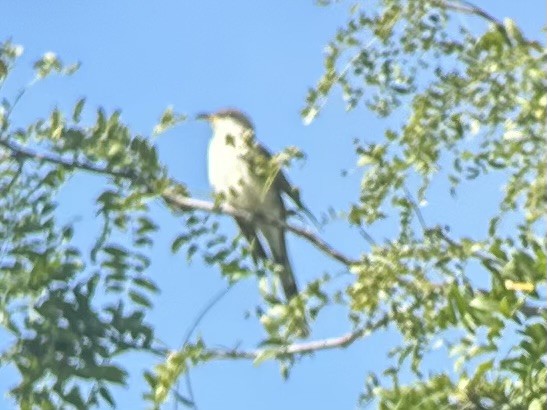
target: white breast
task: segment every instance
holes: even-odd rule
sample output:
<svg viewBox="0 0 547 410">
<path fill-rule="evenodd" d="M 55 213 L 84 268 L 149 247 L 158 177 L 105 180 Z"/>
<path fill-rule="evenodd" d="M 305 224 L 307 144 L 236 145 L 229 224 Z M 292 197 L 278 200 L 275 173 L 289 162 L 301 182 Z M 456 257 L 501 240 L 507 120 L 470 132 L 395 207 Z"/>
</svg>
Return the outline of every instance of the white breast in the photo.
<svg viewBox="0 0 547 410">
<path fill-rule="evenodd" d="M 208 160 L 208 169 L 209 179 L 215 193 L 223 195 L 226 201 L 233 206 L 253 212 L 259 212 L 271 214 L 276 217 L 280 217 L 284 213 L 280 197 L 271 187 L 267 187 L 263 177 L 257 176 L 256 172 L 249 163 L 249 149 L 253 147 L 249 140 L 242 137 L 245 133 L 252 132 L 247 129 L 242 128 L 240 124 L 229 119 L 213 121 L 213 136 L 209 143 Z"/>
<path fill-rule="evenodd" d="M 244 158 L 246 148 L 234 142 L 233 138 L 218 134 L 215 134 L 211 140 L 209 146 L 208 159 L 208 168 L 209 180 L 216 194 L 223 194 L 225 198 L 231 205 L 241 208 L 253 211 L 258 207 L 262 201 L 261 183 L 258 179 L 251 171 L 248 163 Z"/>
</svg>

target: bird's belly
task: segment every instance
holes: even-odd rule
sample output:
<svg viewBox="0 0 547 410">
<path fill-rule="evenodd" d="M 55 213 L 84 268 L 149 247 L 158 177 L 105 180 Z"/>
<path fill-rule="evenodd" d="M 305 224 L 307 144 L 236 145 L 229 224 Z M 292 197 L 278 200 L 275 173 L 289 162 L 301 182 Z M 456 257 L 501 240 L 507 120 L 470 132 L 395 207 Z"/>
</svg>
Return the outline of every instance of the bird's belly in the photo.
<svg viewBox="0 0 547 410">
<path fill-rule="evenodd" d="M 227 202 L 234 207 L 244 209 L 251 212 L 257 212 L 261 211 L 265 204 L 271 200 L 272 192 L 265 185 L 263 179 L 252 173 L 250 168 L 248 162 L 244 160 L 237 149 L 231 145 L 221 144 L 213 139 L 209 147 L 209 159 L 208 168 L 209 180 L 216 194 L 223 195 Z"/>
</svg>

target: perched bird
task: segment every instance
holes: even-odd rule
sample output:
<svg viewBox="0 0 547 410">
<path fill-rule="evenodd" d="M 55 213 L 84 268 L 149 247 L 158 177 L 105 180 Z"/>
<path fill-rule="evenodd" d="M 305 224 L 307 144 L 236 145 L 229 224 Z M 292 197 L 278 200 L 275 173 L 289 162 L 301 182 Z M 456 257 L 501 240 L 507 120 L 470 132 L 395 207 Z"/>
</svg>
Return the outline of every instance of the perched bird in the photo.
<svg viewBox="0 0 547 410">
<path fill-rule="evenodd" d="M 228 109 L 209 114 L 199 114 L 196 118 L 208 121 L 212 127 L 213 135 L 208 147 L 208 176 L 215 193 L 233 207 L 247 211 L 254 215 L 261 215 L 283 221 L 287 219 L 287 211 L 282 196 L 284 194 L 291 198 L 298 208 L 307 212 L 300 199 L 298 190 L 290 184 L 280 168 L 271 163 L 271 155 L 255 138 L 253 125 L 246 115 L 236 110 Z M 242 233 L 250 245 L 255 259 L 270 259 L 280 267 L 279 276 L 287 301 L 299 293 L 287 251 L 284 228 L 265 222 L 261 222 L 259 218 L 253 222 L 237 217 L 235 219 Z M 265 250 L 269 249 L 269 257 Z M 267 243 L 262 243 L 262 237 Z"/>
</svg>

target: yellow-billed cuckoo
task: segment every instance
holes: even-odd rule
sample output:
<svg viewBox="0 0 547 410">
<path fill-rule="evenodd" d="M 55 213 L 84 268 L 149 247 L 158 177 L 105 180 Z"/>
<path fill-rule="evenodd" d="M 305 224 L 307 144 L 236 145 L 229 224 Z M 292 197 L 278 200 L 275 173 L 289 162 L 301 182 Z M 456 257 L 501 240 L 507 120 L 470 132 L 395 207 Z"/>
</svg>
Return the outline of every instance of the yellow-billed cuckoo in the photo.
<svg viewBox="0 0 547 410">
<path fill-rule="evenodd" d="M 300 200 L 298 190 L 290 184 L 280 168 L 271 163 L 271 155 L 255 138 L 253 125 L 246 115 L 236 110 L 227 109 L 209 114 L 199 114 L 196 118 L 208 121 L 214 132 L 208 148 L 208 176 L 215 193 L 233 207 L 244 210 L 254 215 L 285 221 L 287 217 L 287 211 L 282 196 L 284 194 L 291 198 L 298 208 L 310 214 Z M 255 259 L 270 259 L 281 267 L 279 275 L 287 301 L 298 293 L 297 286 L 287 251 L 284 228 L 259 220 L 251 222 L 243 218 L 235 217 L 236 221 L 242 233 L 250 244 Z M 260 231 L 267 244 L 261 243 Z M 269 257 L 265 250 L 269 249 Z"/>
</svg>

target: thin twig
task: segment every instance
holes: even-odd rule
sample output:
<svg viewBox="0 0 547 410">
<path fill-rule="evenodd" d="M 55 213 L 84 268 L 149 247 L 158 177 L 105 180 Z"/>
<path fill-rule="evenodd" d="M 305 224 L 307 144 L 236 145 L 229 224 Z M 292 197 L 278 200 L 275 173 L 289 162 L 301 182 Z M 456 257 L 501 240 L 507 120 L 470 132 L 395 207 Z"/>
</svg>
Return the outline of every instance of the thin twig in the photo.
<svg viewBox="0 0 547 410">
<path fill-rule="evenodd" d="M 203 308 L 187 331 L 183 341 L 182 346 L 184 346 L 188 343 L 194 332 L 208 312 L 232 289 L 233 285 L 232 283 L 224 289 L 216 294 Z M 186 385 L 187 389 L 189 398 L 192 403 L 192 408 L 197 410 L 198 408 L 196 404 L 192 386 L 190 376 L 190 369 L 185 373 Z M 178 408 L 178 400 L 175 400 L 175 410 Z M 178 381 L 177 383 L 176 390 L 178 390 L 179 386 Z"/>
<path fill-rule="evenodd" d="M 511 40 L 507 32 L 503 23 L 499 20 L 487 12 L 483 9 L 475 5 L 468 1 L 461 0 L 457 3 L 442 0 L 438 3 L 443 8 L 461 12 L 466 14 L 470 14 L 478 16 L 494 24 L 496 27 L 502 34 L 504 38 L 509 45 L 512 45 Z"/>
<path fill-rule="evenodd" d="M 372 236 L 361 226 L 359 226 L 359 232 L 360 234 L 363 238 L 365 240 L 369 243 L 370 246 L 375 246 L 377 245 L 376 242 Z"/>
<path fill-rule="evenodd" d="M 458 243 L 447 235 L 442 228 L 439 227 L 438 229 L 435 229 L 435 231 L 443 241 L 444 241 L 449 245 L 453 247 L 461 249 L 462 245 Z M 500 265 L 498 260 L 478 251 L 472 253 L 472 255 L 484 263 Z"/>
<path fill-rule="evenodd" d="M 412 195 L 405 185 L 403 185 L 403 190 L 407 199 L 410 203 L 413 210 L 416 215 L 424 233 L 428 230 L 427 225 L 424 218 L 422 213 Z"/>
<path fill-rule="evenodd" d="M 487 12 L 483 9 L 475 5 L 468 1 L 462 0 L 458 1 L 459 4 L 446 1 L 442 1 L 443 7 L 468 14 L 476 15 L 485 19 L 491 22 L 497 26 L 503 27 L 503 23 Z"/>
<path fill-rule="evenodd" d="M 338 348 L 345 348 L 376 330 L 386 326 L 389 319 L 389 315 L 387 313 L 376 319 L 369 319 L 366 324 L 356 329 L 341 336 L 300 343 L 296 343 L 283 347 L 268 349 L 242 350 L 234 349 L 209 349 L 206 353 L 217 359 L 234 359 L 255 360 L 266 352 L 275 352 L 277 357 L 281 357 L 287 355 L 308 354 L 323 350 L 328 350 Z"/>
<path fill-rule="evenodd" d="M 27 91 L 28 87 L 23 87 L 25 88 L 20 89 L 6 113 L 5 117 L 6 121 L 8 121 L 14 109 L 17 105 L 25 93 Z"/>
<path fill-rule="evenodd" d="M 6 186 L 2 188 L 2 195 L 7 196 L 7 195 L 13 186 L 14 186 L 21 175 L 23 170 L 23 162 L 19 162 L 18 165 L 17 170 L 13 176 L 11 180 Z"/>
<path fill-rule="evenodd" d="M 116 171 L 106 167 L 102 167 L 87 161 L 72 161 L 61 157 L 61 156 L 44 153 L 39 153 L 33 150 L 3 139 L 0 139 L 0 146 L 2 146 L 14 153 L 14 157 L 23 159 L 27 158 L 63 166 L 68 169 L 80 169 L 95 173 L 117 177 L 132 179 L 136 177 L 133 173 L 126 171 Z"/>
</svg>

